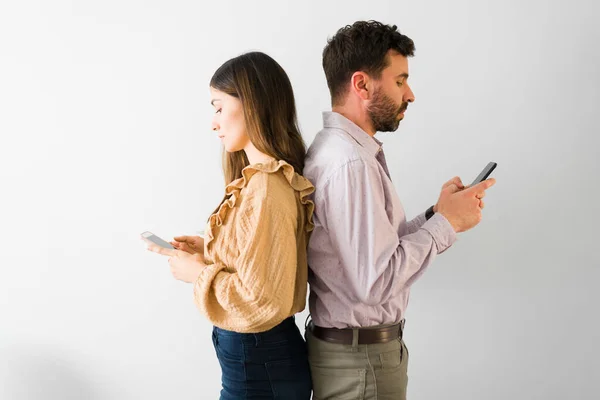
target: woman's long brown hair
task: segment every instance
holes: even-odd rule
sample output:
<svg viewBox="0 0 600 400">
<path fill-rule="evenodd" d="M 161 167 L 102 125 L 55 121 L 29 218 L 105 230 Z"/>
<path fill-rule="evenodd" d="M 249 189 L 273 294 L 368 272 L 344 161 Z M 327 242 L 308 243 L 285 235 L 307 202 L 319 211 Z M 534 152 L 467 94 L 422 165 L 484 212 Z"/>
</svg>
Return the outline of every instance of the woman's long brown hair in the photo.
<svg viewBox="0 0 600 400">
<path fill-rule="evenodd" d="M 306 152 L 306 147 L 298 128 L 295 100 L 291 83 L 283 68 L 271 57 L 261 52 L 250 52 L 226 61 L 215 73 L 210 82 L 211 87 L 239 99 L 242 104 L 248 136 L 258 150 L 278 160 L 283 160 L 292 165 L 297 173 L 302 174 Z M 249 163 L 244 150 L 231 153 L 223 151 L 223 168 L 226 185 L 242 176 L 241 172 Z"/>
<path fill-rule="evenodd" d="M 210 82 L 210 87 L 238 98 L 242 104 L 247 132 L 251 141 L 259 151 L 278 160 L 283 160 L 290 164 L 298 174 L 302 174 L 306 153 L 306 147 L 298 127 L 295 100 L 291 83 L 283 68 L 271 57 L 261 52 L 249 52 L 229 60 L 216 70 Z M 243 150 L 230 153 L 223 149 L 223 170 L 226 185 L 237 179 L 242 177 L 242 170 L 250 164 Z"/>
</svg>

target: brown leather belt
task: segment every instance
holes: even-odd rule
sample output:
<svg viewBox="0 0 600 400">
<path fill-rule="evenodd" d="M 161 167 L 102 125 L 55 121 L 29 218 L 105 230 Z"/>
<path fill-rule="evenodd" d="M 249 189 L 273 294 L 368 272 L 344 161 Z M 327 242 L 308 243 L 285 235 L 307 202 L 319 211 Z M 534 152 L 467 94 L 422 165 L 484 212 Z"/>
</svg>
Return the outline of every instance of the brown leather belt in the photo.
<svg viewBox="0 0 600 400">
<path fill-rule="evenodd" d="M 351 345 L 353 340 L 353 331 L 358 330 L 358 345 L 369 344 L 385 343 L 399 338 L 402 339 L 405 320 L 403 320 L 399 323 L 391 326 L 367 328 L 350 328 L 342 329 L 321 327 L 314 325 L 311 321 L 307 327 L 315 337 L 328 342 L 333 343 Z"/>
</svg>

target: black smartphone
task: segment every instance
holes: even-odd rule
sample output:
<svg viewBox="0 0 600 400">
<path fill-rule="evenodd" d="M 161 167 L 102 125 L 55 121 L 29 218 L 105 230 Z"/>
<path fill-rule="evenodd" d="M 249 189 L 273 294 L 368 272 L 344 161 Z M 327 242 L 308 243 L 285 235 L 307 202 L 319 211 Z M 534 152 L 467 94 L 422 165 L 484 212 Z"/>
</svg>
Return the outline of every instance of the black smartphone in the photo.
<svg viewBox="0 0 600 400">
<path fill-rule="evenodd" d="M 471 185 L 470 184 L 471 187 L 483 181 L 488 178 L 492 171 L 496 168 L 497 164 L 497 163 L 493 162 L 489 162 L 486 166 L 481 172 L 475 179 Z"/>
</svg>

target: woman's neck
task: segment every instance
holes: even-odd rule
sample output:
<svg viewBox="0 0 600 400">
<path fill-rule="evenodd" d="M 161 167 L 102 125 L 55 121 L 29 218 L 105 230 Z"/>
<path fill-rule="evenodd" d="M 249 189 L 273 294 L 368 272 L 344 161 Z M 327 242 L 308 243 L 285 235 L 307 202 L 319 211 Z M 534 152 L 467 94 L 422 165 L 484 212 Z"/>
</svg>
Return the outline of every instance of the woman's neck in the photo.
<svg viewBox="0 0 600 400">
<path fill-rule="evenodd" d="M 248 159 L 250 165 L 260 163 L 266 163 L 274 160 L 274 158 L 266 154 L 261 152 L 251 143 L 249 143 L 244 150 Z"/>
</svg>

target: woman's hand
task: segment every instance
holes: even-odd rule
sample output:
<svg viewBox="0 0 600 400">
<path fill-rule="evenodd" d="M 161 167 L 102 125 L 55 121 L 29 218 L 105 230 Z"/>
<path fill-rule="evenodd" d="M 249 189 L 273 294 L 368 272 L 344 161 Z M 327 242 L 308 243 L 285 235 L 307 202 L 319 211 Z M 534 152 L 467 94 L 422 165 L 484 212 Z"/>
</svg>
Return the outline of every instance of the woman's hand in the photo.
<svg viewBox="0 0 600 400">
<path fill-rule="evenodd" d="M 189 283 L 194 283 L 202 271 L 206 266 L 206 264 L 202 253 L 191 254 L 188 252 L 175 249 L 167 249 L 152 243 L 150 243 L 147 248 L 150 251 L 169 257 L 168 260 L 171 270 L 172 275 L 178 280 Z"/>
<path fill-rule="evenodd" d="M 169 242 L 177 249 L 186 252 L 190 254 L 204 254 L 204 238 L 199 236 L 179 236 L 174 238 L 174 241 Z"/>
</svg>

